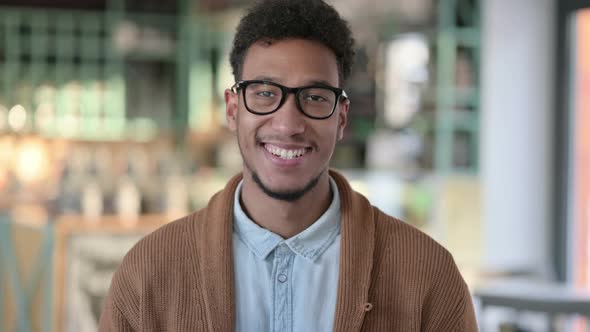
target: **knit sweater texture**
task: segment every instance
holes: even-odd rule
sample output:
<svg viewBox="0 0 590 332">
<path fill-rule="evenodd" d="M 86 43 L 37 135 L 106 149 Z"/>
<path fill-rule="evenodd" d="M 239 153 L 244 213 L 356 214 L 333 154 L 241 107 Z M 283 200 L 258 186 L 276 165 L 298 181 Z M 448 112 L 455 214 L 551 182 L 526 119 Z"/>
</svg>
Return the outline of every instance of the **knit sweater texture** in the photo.
<svg viewBox="0 0 590 332">
<path fill-rule="evenodd" d="M 342 211 L 341 248 L 334 331 L 397 331 L 467 332 L 478 331 L 469 291 L 451 255 L 442 246 L 412 226 L 385 214 L 370 204 L 366 198 L 352 189 L 344 177 L 331 169 L 330 174 L 336 182 L 340 194 Z M 113 278 L 104 306 L 99 325 L 99 331 L 235 331 L 234 276 L 232 252 L 233 195 L 242 175 L 235 175 L 224 189 L 213 196 L 206 207 L 190 215 L 166 225 L 142 239 L 128 252 Z"/>
</svg>

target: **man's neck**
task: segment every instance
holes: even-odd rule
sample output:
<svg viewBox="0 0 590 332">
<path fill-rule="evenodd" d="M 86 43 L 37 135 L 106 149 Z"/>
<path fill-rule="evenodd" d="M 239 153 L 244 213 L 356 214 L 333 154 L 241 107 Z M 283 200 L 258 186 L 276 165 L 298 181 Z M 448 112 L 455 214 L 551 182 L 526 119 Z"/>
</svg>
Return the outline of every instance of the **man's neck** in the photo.
<svg viewBox="0 0 590 332">
<path fill-rule="evenodd" d="M 260 226 L 287 239 L 300 233 L 314 223 L 329 207 L 332 200 L 329 177 L 327 173 L 321 177 L 316 185 L 311 190 L 295 201 L 284 201 L 275 199 L 265 194 L 249 175 L 245 175 L 240 198 L 240 202 L 243 210 L 250 218 Z"/>
</svg>

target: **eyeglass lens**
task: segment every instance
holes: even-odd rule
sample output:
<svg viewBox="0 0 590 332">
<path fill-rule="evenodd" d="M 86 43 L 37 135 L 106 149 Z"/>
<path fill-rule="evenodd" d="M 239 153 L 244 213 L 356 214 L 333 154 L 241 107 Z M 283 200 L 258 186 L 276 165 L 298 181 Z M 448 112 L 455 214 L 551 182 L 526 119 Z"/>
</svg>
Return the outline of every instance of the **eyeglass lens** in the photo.
<svg viewBox="0 0 590 332">
<path fill-rule="evenodd" d="M 317 88 L 307 88 L 300 90 L 297 95 L 298 99 L 298 105 L 305 114 L 314 117 L 324 117 L 331 114 L 337 101 L 337 97 L 335 92 L 329 89 L 319 87 Z M 253 111 L 257 113 L 269 113 L 274 111 L 281 106 L 280 104 L 283 99 L 283 91 L 280 87 L 271 84 L 257 83 L 252 83 L 247 86 L 245 90 L 246 105 Z"/>
</svg>

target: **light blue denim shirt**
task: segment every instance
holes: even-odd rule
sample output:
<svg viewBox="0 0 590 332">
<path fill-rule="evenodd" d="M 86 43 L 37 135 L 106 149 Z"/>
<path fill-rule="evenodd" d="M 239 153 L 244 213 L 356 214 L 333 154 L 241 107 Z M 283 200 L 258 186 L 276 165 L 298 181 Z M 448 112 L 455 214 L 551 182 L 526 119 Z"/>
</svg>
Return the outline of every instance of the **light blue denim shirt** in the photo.
<svg viewBox="0 0 590 332">
<path fill-rule="evenodd" d="M 336 302 L 340 248 L 340 231 L 341 219 L 340 200 L 337 187 L 334 181 L 330 179 L 333 198 L 329 208 L 317 221 L 301 233 L 286 240 L 280 236 L 260 227 L 247 216 L 241 207 L 239 198 L 241 193 L 242 183 L 236 189 L 234 204 L 233 247 L 235 279 L 236 331 L 241 332 L 261 331 L 284 332 L 332 331 Z"/>
</svg>

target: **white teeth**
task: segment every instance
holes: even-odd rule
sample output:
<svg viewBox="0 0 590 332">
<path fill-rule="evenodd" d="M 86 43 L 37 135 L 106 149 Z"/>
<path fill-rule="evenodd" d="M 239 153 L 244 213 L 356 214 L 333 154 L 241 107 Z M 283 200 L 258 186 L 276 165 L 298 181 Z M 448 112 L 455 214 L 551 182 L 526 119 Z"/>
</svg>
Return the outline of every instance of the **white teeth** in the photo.
<svg viewBox="0 0 590 332">
<path fill-rule="evenodd" d="M 268 151 L 274 155 L 281 157 L 283 159 L 290 159 L 297 158 L 302 156 L 306 153 L 306 149 L 305 148 L 294 150 L 281 149 L 281 148 L 275 146 L 265 145 L 265 147 Z"/>
</svg>

